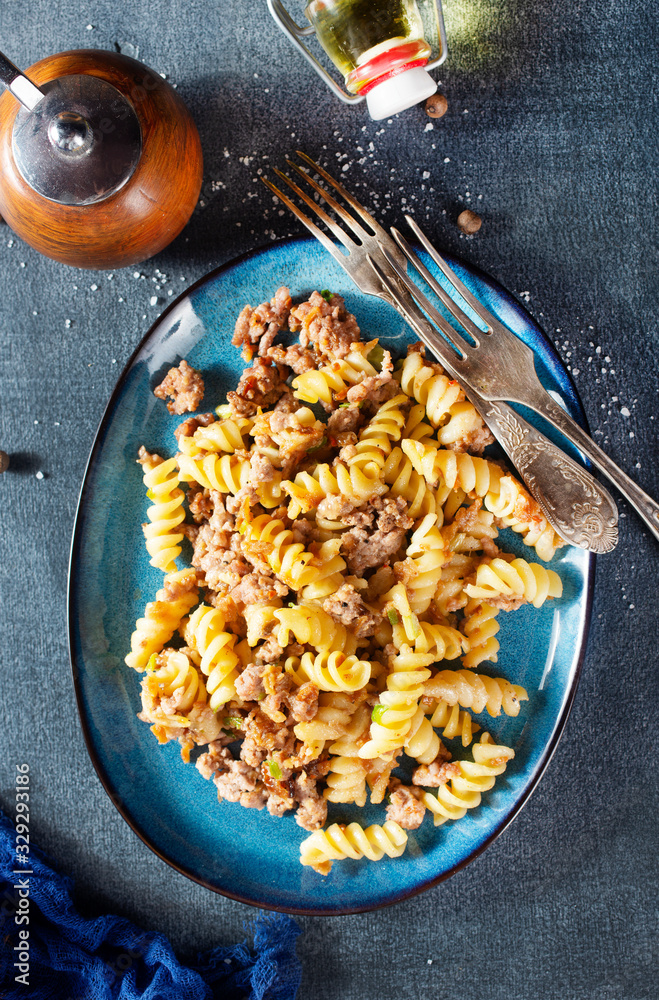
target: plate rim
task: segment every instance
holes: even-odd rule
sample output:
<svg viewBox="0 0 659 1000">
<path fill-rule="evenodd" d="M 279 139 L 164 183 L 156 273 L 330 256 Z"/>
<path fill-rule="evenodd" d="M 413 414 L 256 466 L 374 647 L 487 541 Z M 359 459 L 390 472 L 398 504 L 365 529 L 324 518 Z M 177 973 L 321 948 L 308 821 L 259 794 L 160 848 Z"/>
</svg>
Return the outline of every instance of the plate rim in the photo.
<svg viewBox="0 0 659 1000">
<path fill-rule="evenodd" d="M 583 630 L 574 675 L 563 709 L 526 790 L 491 833 L 461 861 L 436 876 L 380 902 L 335 908 L 295 907 L 259 902 L 226 888 L 221 888 L 175 862 L 157 847 L 124 805 L 97 755 L 85 707 L 74 645 L 74 616 L 76 608 L 76 574 L 88 479 L 98 451 L 104 440 L 110 418 L 127 376 L 140 352 L 169 314 L 197 289 L 229 270 L 272 249 L 299 243 L 317 244 L 313 237 L 300 235 L 285 238 L 252 248 L 209 271 L 178 295 L 152 323 L 131 354 L 117 379 L 99 422 L 85 467 L 76 508 L 67 575 L 67 643 L 78 716 L 88 755 L 106 794 L 128 826 L 153 853 L 178 873 L 216 894 L 250 906 L 300 916 L 340 916 L 373 911 L 408 900 L 444 882 L 472 863 L 500 836 L 526 805 L 542 778 L 557 748 L 574 703 L 587 650 L 592 614 L 595 577 L 596 555 L 590 551 L 585 573 L 586 580 Z M 558 364 L 570 384 L 582 426 L 590 436 L 590 429 L 580 396 L 573 379 L 549 337 L 525 308 L 499 281 L 477 266 L 452 254 L 444 254 L 451 264 L 458 263 L 493 287 L 539 335 L 554 362 Z"/>
</svg>

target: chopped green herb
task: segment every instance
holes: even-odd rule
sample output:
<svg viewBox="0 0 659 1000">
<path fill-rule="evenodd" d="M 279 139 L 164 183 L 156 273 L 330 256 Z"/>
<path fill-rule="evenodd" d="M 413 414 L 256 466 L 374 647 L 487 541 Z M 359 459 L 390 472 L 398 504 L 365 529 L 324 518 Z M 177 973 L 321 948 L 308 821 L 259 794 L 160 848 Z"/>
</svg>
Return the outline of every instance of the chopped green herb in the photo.
<svg viewBox="0 0 659 1000">
<path fill-rule="evenodd" d="M 298 606 L 293 602 L 288 602 L 288 607 L 291 608 L 295 608 Z"/>
<path fill-rule="evenodd" d="M 348 402 L 344 402 L 339 405 L 339 408 L 348 408 L 352 405 Z"/>
<path fill-rule="evenodd" d="M 277 762 L 269 759 L 266 763 L 271 777 L 272 777 L 278 780 L 282 779 L 282 773 L 280 768 Z"/>
<path fill-rule="evenodd" d="M 327 438 L 325 435 L 318 444 L 308 449 L 309 453 L 315 452 L 323 447 L 327 444 Z"/>
<path fill-rule="evenodd" d="M 240 728 L 242 724 L 242 719 L 239 717 L 224 717 L 224 724 L 231 728 Z"/>
<path fill-rule="evenodd" d="M 389 621 L 392 626 L 396 626 L 399 622 L 399 618 L 396 610 L 392 608 L 388 610 L 387 615 Z"/>
<path fill-rule="evenodd" d="M 320 293 L 323 298 L 328 302 L 329 302 L 333 295 L 333 293 L 327 289 L 323 289 Z"/>
<path fill-rule="evenodd" d="M 387 706 L 380 704 L 376 704 L 373 709 L 371 717 L 372 721 L 377 723 L 381 723 L 384 715 L 387 710 Z"/>
<path fill-rule="evenodd" d="M 154 671 L 157 667 L 157 659 L 158 653 L 153 653 L 149 659 L 146 667 L 147 671 Z"/>
<path fill-rule="evenodd" d="M 156 498 L 154 493 L 152 489 L 148 489 L 146 493 L 147 498 L 151 500 L 155 500 Z"/>
<path fill-rule="evenodd" d="M 264 699 L 265 697 L 265 692 L 261 693 L 260 693 L 257 698 L 257 701 L 260 701 Z"/>
<path fill-rule="evenodd" d="M 382 370 L 382 365 L 384 358 L 384 349 L 378 344 L 371 350 L 367 356 L 367 361 L 378 370 Z"/>
</svg>

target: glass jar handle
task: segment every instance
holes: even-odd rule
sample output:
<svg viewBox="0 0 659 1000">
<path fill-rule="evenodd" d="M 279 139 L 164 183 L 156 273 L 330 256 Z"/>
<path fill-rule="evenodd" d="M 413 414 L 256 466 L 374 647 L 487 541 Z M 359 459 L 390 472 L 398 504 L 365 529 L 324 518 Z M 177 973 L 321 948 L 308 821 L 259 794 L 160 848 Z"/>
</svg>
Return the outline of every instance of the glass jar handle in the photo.
<svg viewBox="0 0 659 1000">
<path fill-rule="evenodd" d="M 349 94 L 335 81 L 316 58 L 303 43 L 302 39 L 315 35 L 315 30 L 312 26 L 300 27 L 289 14 L 280 0 L 267 0 L 268 7 L 272 16 L 279 27 L 321 78 L 339 99 L 345 103 L 355 104 L 364 100 L 363 96 Z"/>
<path fill-rule="evenodd" d="M 267 0 L 268 7 L 272 16 L 279 27 L 321 78 L 338 98 L 345 103 L 354 104 L 364 101 L 364 96 L 350 94 L 339 85 L 330 75 L 302 41 L 309 37 L 315 35 L 315 30 L 312 26 L 300 27 L 287 11 L 280 0 Z M 428 70 L 435 68 L 443 63 L 447 55 L 447 47 L 445 29 L 441 4 L 441 0 L 419 0 L 423 4 L 427 4 L 432 8 L 436 21 L 438 44 L 438 55 L 424 67 Z"/>
</svg>

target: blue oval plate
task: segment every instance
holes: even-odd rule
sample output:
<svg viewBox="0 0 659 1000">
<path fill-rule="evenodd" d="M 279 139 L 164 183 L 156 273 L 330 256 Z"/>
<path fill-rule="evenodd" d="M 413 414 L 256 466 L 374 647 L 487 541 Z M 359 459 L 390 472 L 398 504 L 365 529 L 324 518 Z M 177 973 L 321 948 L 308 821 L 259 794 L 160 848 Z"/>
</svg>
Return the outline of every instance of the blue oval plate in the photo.
<svg viewBox="0 0 659 1000">
<path fill-rule="evenodd" d="M 501 833 L 527 800 L 554 751 L 573 699 L 584 652 L 590 612 L 594 558 L 572 547 L 562 548 L 552 563 L 563 579 L 564 595 L 537 611 L 530 606 L 501 616 L 499 663 L 478 668 L 525 685 L 530 697 L 517 718 L 478 719 L 499 742 L 512 746 L 517 756 L 482 803 L 459 821 L 434 828 L 430 815 L 409 837 L 407 852 L 400 859 L 335 863 L 328 878 L 299 865 L 299 844 L 306 835 L 290 814 L 282 819 L 227 803 L 217 804 L 214 786 L 181 759 L 177 742 L 160 747 L 146 724 L 138 720 L 140 676 L 123 663 L 136 619 L 161 585 L 162 573 L 149 565 L 140 528 L 147 504 L 136 455 L 140 444 L 169 456 L 175 451 L 174 427 L 179 423 L 151 393 L 166 369 L 184 357 L 204 374 L 207 389 L 202 409 L 215 407 L 236 384 L 244 364 L 230 341 L 236 317 L 244 303 L 259 304 L 285 283 L 297 298 L 318 287 L 342 293 L 366 337 L 379 336 L 383 344 L 399 351 L 414 338 L 397 314 L 382 302 L 357 292 L 344 272 L 313 239 L 285 241 L 254 252 L 209 274 L 169 307 L 143 340 L 122 374 L 101 423 L 84 479 L 73 539 L 69 583 L 69 633 L 72 668 L 82 725 L 90 755 L 104 786 L 126 821 L 154 852 L 179 871 L 208 888 L 246 903 L 296 913 L 335 914 L 368 910 L 403 899 L 445 879 L 471 861 Z M 574 417 L 584 424 L 583 412 L 569 377 L 548 341 L 526 312 L 495 282 L 462 263 L 451 261 L 459 275 L 477 297 L 535 351 L 537 372 L 546 387 L 558 394 Z M 383 822 L 384 806 L 330 806 L 330 821 Z M 509 551 L 536 558 L 511 531 L 504 532 L 502 543 Z"/>
</svg>

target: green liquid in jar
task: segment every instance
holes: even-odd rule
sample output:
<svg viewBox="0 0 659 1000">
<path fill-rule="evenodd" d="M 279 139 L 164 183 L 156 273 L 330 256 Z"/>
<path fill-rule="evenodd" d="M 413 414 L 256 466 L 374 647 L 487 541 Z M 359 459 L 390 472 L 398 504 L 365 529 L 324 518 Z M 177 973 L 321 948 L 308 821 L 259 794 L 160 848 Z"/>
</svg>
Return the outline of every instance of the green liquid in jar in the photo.
<svg viewBox="0 0 659 1000">
<path fill-rule="evenodd" d="M 306 9 L 306 15 L 313 25 L 320 43 L 337 68 L 347 77 L 358 67 L 369 61 L 375 56 L 393 46 L 416 40 L 423 41 L 423 24 L 415 0 L 313 0 Z"/>
</svg>

